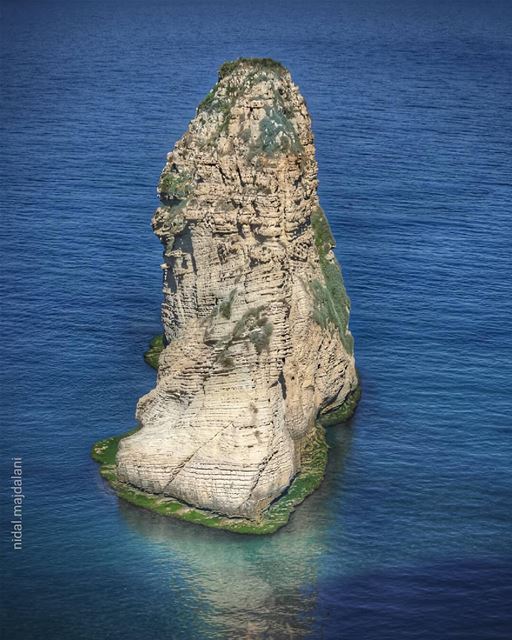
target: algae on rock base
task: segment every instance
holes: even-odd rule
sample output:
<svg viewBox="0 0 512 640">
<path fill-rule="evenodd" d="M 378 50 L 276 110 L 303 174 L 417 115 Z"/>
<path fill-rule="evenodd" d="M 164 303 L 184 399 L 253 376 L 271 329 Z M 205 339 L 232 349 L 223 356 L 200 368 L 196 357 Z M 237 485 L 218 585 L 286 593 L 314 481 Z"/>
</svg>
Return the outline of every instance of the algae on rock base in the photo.
<svg viewBox="0 0 512 640">
<path fill-rule="evenodd" d="M 322 426 L 328 427 L 338 425 L 348 421 L 353 415 L 361 397 L 361 386 L 360 383 L 354 390 L 344 401 L 341 405 L 330 410 L 325 411 L 319 415 L 318 420 Z"/>
<path fill-rule="evenodd" d="M 135 505 L 165 516 L 171 516 L 180 520 L 241 534 L 263 535 L 273 533 L 287 524 L 292 513 L 322 482 L 326 468 L 328 446 L 325 439 L 325 430 L 318 423 L 316 430 L 304 447 L 302 469 L 285 492 L 261 514 L 260 519 L 231 518 L 212 512 L 196 508 L 169 497 L 147 493 L 131 485 L 119 481 L 116 475 L 115 459 L 120 441 L 136 432 L 138 427 L 122 435 L 108 438 L 94 444 L 91 451 L 92 458 L 101 465 L 100 470 L 101 475 L 110 485 L 119 497 Z"/>
<path fill-rule="evenodd" d="M 147 493 L 117 479 L 115 461 L 119 444 L 122 439 L 135 433 L 139 427 L 118 436 L 109 437 L 94 444 L 91 451 L 91 457 L 100 465 L 100 473 L 120 498 L 136 506 L 167 516 L 209 527 L 247 535 L 262 535 L 274 533 L 288 523 L 293 512 L 305 499 L 319 487 L 323 479 L 328 460 L 328 447 L 325 437 L 324 427 L 346 422 L 354 413 L 361 394 L 359 386 L 341 406 L 319 417 L 314 435 L 306 444 L 303 451 L 302 468 L 289 487 L 262 515 L 260 519 L 254 521 L 242 518 L 231 518 L 196 508 L 169 497 Z M 145 362 L 157 371 L 159 356 L 164 347 L 164 335 L 157 335 L 150 342 L 149 348 L 144 355 Z"/>
</svg>

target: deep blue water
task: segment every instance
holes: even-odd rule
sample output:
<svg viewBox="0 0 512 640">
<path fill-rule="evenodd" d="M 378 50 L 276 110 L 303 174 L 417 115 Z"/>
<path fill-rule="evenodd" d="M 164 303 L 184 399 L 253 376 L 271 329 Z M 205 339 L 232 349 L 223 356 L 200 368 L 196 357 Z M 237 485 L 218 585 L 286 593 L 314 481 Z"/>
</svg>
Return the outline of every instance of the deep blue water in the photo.
<svg viewBox="0 0 512 640">
<path fill-rule="evenodd" d="M 1 28 L 2 213 L 0 258 L 2 314 L 1 411 L 3 448 L 1 545 L 6 638 L 159 640 L 289 638 L 357 640 L 445 639 L 488 640 L 511 637 L 512 631 L 512 418 L 512 113 L 512 6 L 510 2 L 431 1 L 231 2 L 3 0 Z M 132 427 L 136 400 L 153 386 L 155 374 L 141 359 L 147 342 L 159 329 L 161 247 L 150 229 L 157 180 L 166 155 L 215 80 L 220 63 L 240 56 L 271 56 L 287 64 L 305 96 L 314 120 L 322 203 L 331 221 L 353 306 L 351 324 L 365 394 L 350 426 L 330 429 L 330 463 L 325 483 L 294 515 L 289 526 L 270 538 L 244 538 L 168 520 L 119 502 L 102 481 L 88 451 L 94 441 Z M 9 484 L 13 456 L 22 456 L 24 477 L 23 550 L 13 551 L 10 536 L 12 512 Z"/>
</svg>

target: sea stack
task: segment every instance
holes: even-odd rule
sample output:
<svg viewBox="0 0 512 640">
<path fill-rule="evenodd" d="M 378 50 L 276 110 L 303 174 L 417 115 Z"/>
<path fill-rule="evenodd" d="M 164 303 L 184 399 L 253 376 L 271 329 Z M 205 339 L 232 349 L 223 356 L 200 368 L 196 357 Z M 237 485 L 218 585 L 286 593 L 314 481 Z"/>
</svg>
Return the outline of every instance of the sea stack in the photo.
<svg viewBox="0 0 512 640">
<path fill-rule="evenodd" d="M 178 500 L 185 508 L 193 507 L 226 517 L 257 521 L 301 473 L 306 452 L 320 437 L 319 415 L 343 410 L 353 401 L 358 384 L 353 353 L 353 340 L 348 327 L 349 303 L 333 250 L 334 240 L 317 196 L 317 167 L 310 117 L 304 100 L 288 71 L 279 63 L 266 59 L 242 59 L 222 65 L 217 83 L 197 109 L 196 115 L 168 157 L 157 187 L 161 202 L 152 219 L 154 231 L 164 245 L 162 318 L 165 344 L 159 358 L 156 388 L 139 400 L 137 411 L 140 430 L 120 441 L 116 461 L 116 480 L 149 493 Z"/>
</svg>

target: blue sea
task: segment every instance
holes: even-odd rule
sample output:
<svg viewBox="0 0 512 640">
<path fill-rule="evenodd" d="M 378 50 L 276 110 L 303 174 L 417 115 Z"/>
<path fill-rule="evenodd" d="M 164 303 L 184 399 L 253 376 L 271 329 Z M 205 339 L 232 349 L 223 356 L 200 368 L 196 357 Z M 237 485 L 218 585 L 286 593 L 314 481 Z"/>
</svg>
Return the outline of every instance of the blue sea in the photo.
<svg viewBox="0 0 512 640">
<path fill-rule="evenodd" d="M 316 640 L 491 640 L 512 638 L 512 3 L 508 1 L 317 0 L 313 2 L 226 0 L 1 0 L 1 244 L 0 248 L 2 500 L 1 530 L 3 627 L 6 639 L 135 640 L 311 639 Z M 101 479 L 89 453 L 94 441 L 133 428 L 136 400 L 155 385 L 155 373 L 141 358 L 149 340 L 160 331 L 161 248 L 149 225 L 157 200 L 155 187 L 166 156 L 215 81 L 219 65 L 240 56 L 271 56 L 287 65 L 311 110 L 320 172 L 320 197 L 332 226 L 352 305 L 351 324 L 364 397 L 350 424 L 329 429 L 330 461 L 324 485 L 297 510 L 288 526 L 271 537 L 242 537 L 170 520 L 121 502 Z M 14 550 L 11 539 L 13 459 L 23 459 L 22 550 Z"/>
</svg>

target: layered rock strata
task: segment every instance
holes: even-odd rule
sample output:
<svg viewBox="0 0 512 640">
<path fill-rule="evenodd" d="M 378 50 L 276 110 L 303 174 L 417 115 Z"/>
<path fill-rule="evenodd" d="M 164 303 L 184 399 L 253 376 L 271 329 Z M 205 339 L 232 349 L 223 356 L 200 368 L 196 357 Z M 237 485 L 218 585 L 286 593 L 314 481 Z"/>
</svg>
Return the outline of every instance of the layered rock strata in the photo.
<svg viewBox="0 0 512 640">
<path fill-rule="evenodd" d="M 162 318 L 165 333 L 155 389 L 140 399 L 136 410 L 141 429 L 120 442 L 117 457 L 117 479 L 153 494 L 170 496 L 189 505 L 229 516 L 255 519 L 284 492 L 301 469 L 303 455 L 316 430 L 318 413 L 339 408 L 357 387 L 352 337 L 348 328 L 349 304 L 333 249 L 334 241 L 317 197 L 317 168 L 310 117 L 304 100 L 285 67 L 268 59 L 228 62 L 220 69 L 218 82 L 199 107 L 185 134 L 168 156 L 158 187 L 161 204 L 153 215 L 153 229 L 164 245 Z"/>
</svg>

